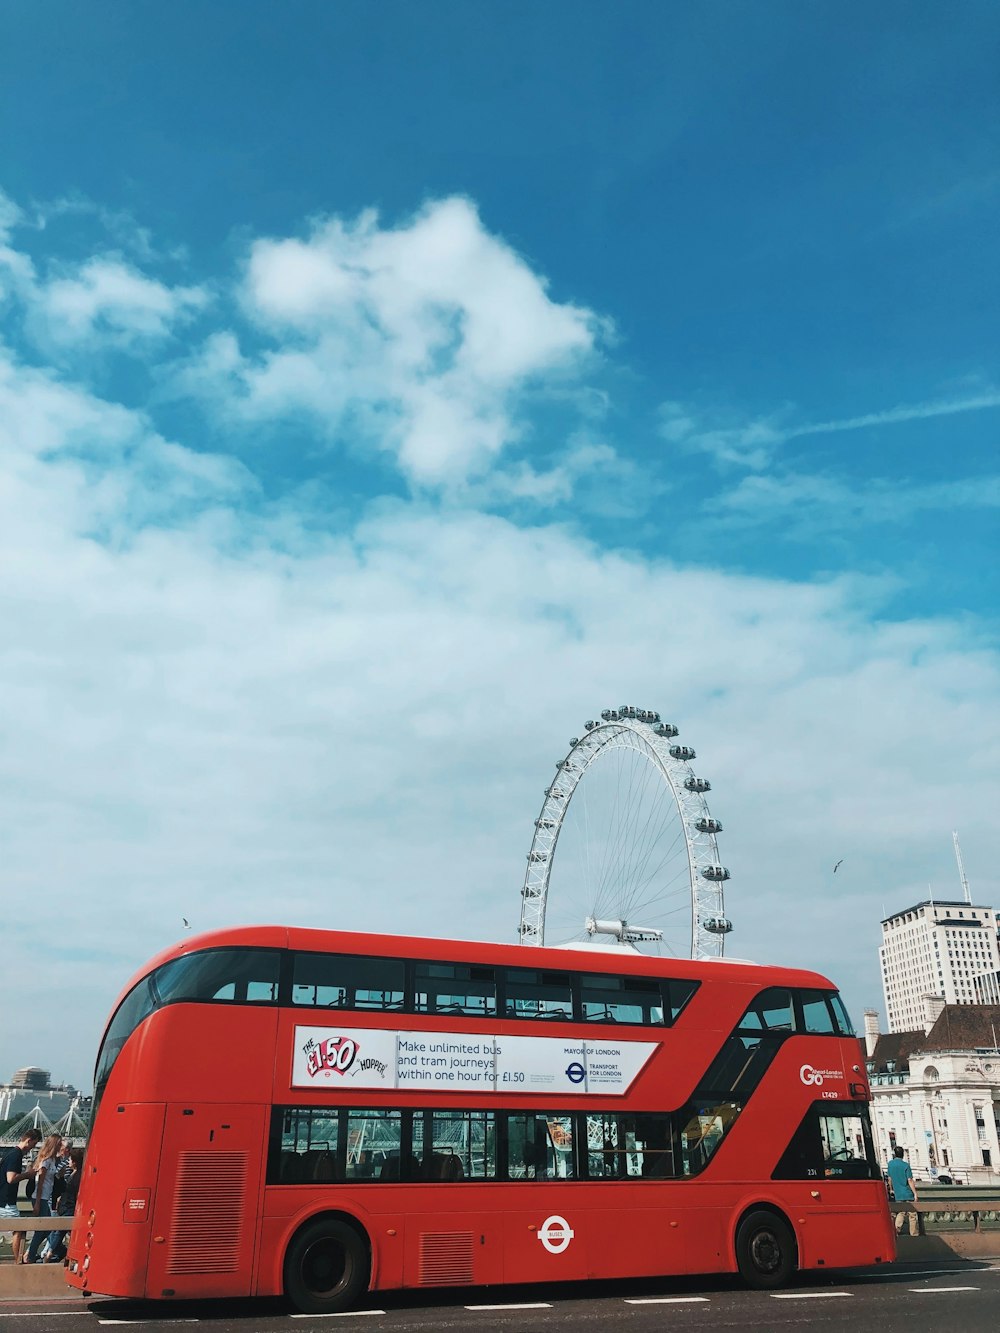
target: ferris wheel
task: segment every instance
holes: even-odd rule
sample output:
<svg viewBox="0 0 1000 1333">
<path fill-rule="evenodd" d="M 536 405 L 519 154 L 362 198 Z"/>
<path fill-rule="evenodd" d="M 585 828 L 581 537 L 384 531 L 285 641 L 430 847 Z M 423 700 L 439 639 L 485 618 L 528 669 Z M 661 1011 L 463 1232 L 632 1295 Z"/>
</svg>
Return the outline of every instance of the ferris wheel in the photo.
<svg viewBox="0 0 1000 1333">
<path fill-rule="evenodd" d="M 622 948 L 644 943 L 676 956 L 721 957 L 732 925 L 725 913 L 724 886 L 731 873 L 720 861 L 716 838 L 723 826 L 709 811 L 706 797 L 712 785 L 691 769 L 696 750 L 677 742 L 678 727 L 660 720 L 660 713 L 631 706 L 603 710 L 600 721 L 586 721 L 583 736 L 571 738 L 568 755 L 558 763 L 535 824 L 521 896 L 520 943 L 573 946 L 609 936 Z"/>
</svg>

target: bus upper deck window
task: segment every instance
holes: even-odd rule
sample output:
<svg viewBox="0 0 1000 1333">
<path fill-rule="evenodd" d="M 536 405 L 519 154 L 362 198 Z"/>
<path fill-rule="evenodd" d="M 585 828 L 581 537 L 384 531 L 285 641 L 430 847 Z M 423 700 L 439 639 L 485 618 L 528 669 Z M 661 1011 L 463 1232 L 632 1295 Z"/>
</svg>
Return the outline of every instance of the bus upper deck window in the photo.
<svg viewBox="0 0 1000 1333">
<path fill-rule="evenodd" d="M 571 1021 L 573 1017 L 573 1001 L 571 977 L 567 974 L 517 968 L 508 970 L 506 976 L 506 995 L 505 1016 L 516 1018 L 553 1019 Z"/>
<path fill-rule="evenodd" d="M 592 1022 L 622 1023 L 647 1025 L 662 1025 L 665 1020 L 660 981 L 601 974 L 581 976 L 581 1015 L 584 1020 Z"/>
<path fill-rule="evenodd" d="M 790 990 L 783 988 L 769 988 L 756 997 L 748 1008 L 739 1025 L 741 1031 L 792 1032 L 795 1028 L 792 994 Z"/>
<path fill-rule="evenodd" d="M 316 953 L 297 953 L 293 959 L 292 1003 L 299 1006 L 372 1010 L 403 1010 L 405 996 L 405 962 L 399 959 Z"/>
<path fill-rule="evenodd" d="M 664 988 L 665 997 L 669 993 L 669 1018 L 671 1023 L 675 1021 L 698 989 L 700 982 L 692 980 L 681 980 L 673 978 L 661 983 Z"/>
<path fill-rule="evenodd" d="M 207 949 L 171 960 L 155 972 L 151 980 L 161 1005 L 182 1001 L 211 1001 L 237 1003 L 272 1003 L 277 1000 L 278 988 L 279 954 L 276 950 L 254 949 Z"/>
<path fill-rule="evenodd" d="M 478 1017 L 487 1017 L 496 1015 L 496 990 L 495 973 L 493 967 L 448 963 L 444 964 L 417 962 L 415 968 L 414 1011 L 420 1013 L 447 1013 Z"/>
</svg>

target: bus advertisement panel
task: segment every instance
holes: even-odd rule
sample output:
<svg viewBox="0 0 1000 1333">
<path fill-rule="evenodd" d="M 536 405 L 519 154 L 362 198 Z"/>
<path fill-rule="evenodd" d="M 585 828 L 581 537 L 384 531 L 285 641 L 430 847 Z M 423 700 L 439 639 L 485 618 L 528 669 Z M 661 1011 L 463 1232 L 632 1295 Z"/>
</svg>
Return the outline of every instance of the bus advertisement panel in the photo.
<svg viewBox="0 0 1000 1333">
<path fill-rule="evenodd" d="M 669 960 L 625 952 L 572 951 L 255 926 L 190 939 L 154 960 L 130 983 L 113 1012 L 98 1055 L 93 1126 L 68 1265 L 70 1283 L 87 1292 L 154 1299 L 285 1295 L 306 1314 L 351 1309 L 369 1289 L 730 1272 L 761 1288 L 781 1285 L 795 1270 L 890 1262 L 895 1252 L 886 1194 L 872 1142 L 864 1058 L 834 985 L 816 973 L 730 962 Z"/>
</svg>

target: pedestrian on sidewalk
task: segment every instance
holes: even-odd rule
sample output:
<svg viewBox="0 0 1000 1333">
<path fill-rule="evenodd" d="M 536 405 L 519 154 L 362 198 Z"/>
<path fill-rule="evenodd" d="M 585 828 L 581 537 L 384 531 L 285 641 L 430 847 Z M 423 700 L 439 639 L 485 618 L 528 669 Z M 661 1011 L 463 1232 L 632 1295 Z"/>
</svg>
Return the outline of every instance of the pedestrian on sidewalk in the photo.
<svg viewBox="0 0 1000 1333">
<path fill-rule="evenodd" d="M 0 1157 L 0 1218 L 16 1218 L 21 1215 L 18 1205 L 19 1183 L 34 1176 L 34 1166 L 24 1169 L 24 1156 L 40 1142 L 42 1136 L 36 1129 L 28 1129 L 15 1146 L 6 1150 Z M 24 1247 L 24 1232 L 13 1232 L 12 1238 L 13 1261 L 20 1262 Z"/>
<path fill-rule="evenodd" d="M 52 1215 L 52 1195 L 59 1163 L 59 1155 L 62 1144 L 61 1136 L 57 1134 L 48 1136 L 43 1142 L 34 1164 L 35 1184 L 33 1208 L 35 1217 L 47 1217 Z M 43 1242 L 46 1238 L 46 1233 L 41 1230 L 36 1230 L 33 1235 L 23 1262 L 31 1264 L 36 1262 Z"/>
<path fill-rule="evenodd" d="M 894 1155 L 888 1166 L 888 1174 L 895 1201 L 901 1206 L 895 1216 L 895 1227 L 897 1234 L 902 1234 L 904 1220 L 908 1219 L 910 1236 L 917 1236 L 923 1234 L 922 1220 L 916 1206 L 917 1194 L 910 1164 L 905 1158 L 903 1149 L 897 1146 L 894 1150 Z"/>
</svg>

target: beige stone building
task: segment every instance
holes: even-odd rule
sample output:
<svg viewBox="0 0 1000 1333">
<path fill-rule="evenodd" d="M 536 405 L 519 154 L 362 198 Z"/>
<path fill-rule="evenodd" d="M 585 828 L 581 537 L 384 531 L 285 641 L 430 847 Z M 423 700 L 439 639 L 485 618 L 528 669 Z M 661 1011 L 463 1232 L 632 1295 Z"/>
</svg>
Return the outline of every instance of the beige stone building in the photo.
<svg viewBox="0 0 1000 1333">
<path fill-rule="evenodd" d="M 939 998 L 926 996 L 924 1025 L 917 1030 L 879 1034 L 875 1011 L 866 1012 L 865 1035 L 872 1094 L 873 1132 L 880 1157 L 886 1161 L 895 1146 L 902 1146 L 918 1178 L 946 1174 L 964 1183 L 1000 1184 L 1000 1045 L 1000 1005 L 944 1004 Z"/>
</svg>

